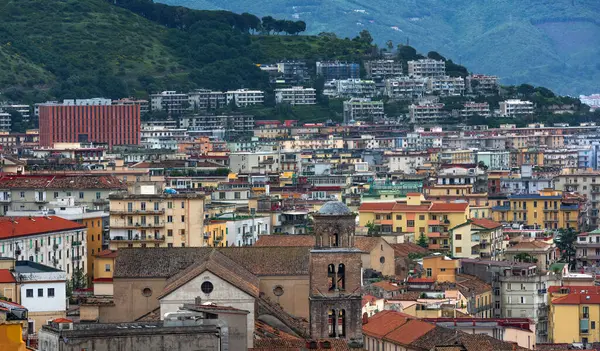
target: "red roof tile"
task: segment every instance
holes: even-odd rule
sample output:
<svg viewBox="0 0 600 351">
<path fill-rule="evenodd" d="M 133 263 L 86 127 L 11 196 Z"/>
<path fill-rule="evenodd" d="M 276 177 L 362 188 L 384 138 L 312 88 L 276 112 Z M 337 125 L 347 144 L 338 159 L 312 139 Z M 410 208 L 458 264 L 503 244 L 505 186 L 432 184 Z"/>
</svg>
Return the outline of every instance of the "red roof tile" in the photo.
<svg viewBox="0 0 600 351">
<path fill-rule="evenodd" d="M 594 294 L 570 294 L 565 296 L 557 298 L 552 301 L 552 304 L 557 305 L 568 305 L 591 304 L 600 304 L 600 295 Z"/>
<path fill-rule="evenodd" d="M 1 270 L 0 271 L 0 283 L 12 283 L 17 282 L 11 272 L 7 269 L 3 269 Z"/>
<path fill-rule="evenodd" d="M 387 291 L 396 291 L 401 289 L 400 287 L 389 282 L 385 281 L 381 281 L 379 282 L 373 283 L 372 286 L 375 286 L 383 289 Z"/>
<path fill-rule="evenodd" d="M 362 203 L 359 208 L 359 211 L 392 211 L 394 207 L 395 203 L 393 202 L 376 202 L 372 203 Z"/>
<path fill-rule="evenodd" d="M 548 293 L 560 293 L 561 289 L 566 289 L 568 294 L 569 293 L 580 293 L 585 290 L 584 294 L 600 294 L 600 286 L 551 286 L 549 287 L 548 288 Z"/>
<path fill-rule="evenodd" d="M 79 229 L 85 229 L 87 226 L 55 216 L 50 216 L 48 217 L 10 217 L 12 218 L 5 217 L 0 219 L 0 239 L 40 234 Z"/>
<path fill-rule="evenodd" d="M 53 320 L 54 323 L 73 323 L 73 321 L 69 319 L 63 318 L 58 318 Z"/>
<path fill-rule="evenodd" d="M 96 278 L 92 280 L 94 281 L 92 282 L 97 283 L 106 283 L 113 282 L 113 278 Z"/>
<path fill-rule="evenodd" d="M 430 206 L 429 204 L 413 205 L 408 205 L 404 203 L 396 203 L 393 209 L 394 212 L 426 212 L 428 211 Z"/>
<path fill-rule="evenodd" d="M 315 237 L 311 235 L 261 235 L 253 246 L 266 247 L 315 247 Z"/>
<path fill-rule="evenodd" d="M 99 252 L 95 255 L 96 257 L 109 258 L 116 258 L 117 256 L 117 252 L 118 251 L 114 250 L 107 249 L 100 252 Z"/>
<path fill-rule="evenodd" d="M 502 224 L 488 219 L 471 219 L 471 223 L 484 228 L 489 229 L 494 229 L 502 226 Z"/>
<path fill-rule="evenodd" d="M 430 209 L 429 207 L 429 211 L 438 212 L 464 212 L 467 208 L 470 205 L 467 203 L 432 203 Z"/>
<path fill-rule="evenodd" d="M 407 323 L 394 330 L 385 336 L 383 340 L 387 340 L 404 345 L 409 345 L 413 342 L 429 332 L 430 331 L 435 328 L 435 325 L 433 324 L 418 320 L 409 320 Z"/>
<path fill-rule="evenodd" d="M 408 280 L 409 283 L 434 283 L 435 281 L 435 279 L 431 278 L 421 278 L 409 277 Z"/>
<path fill-rule="evenodd" d="M 373 317 L 369 318 L 367 323 L 363 325 L 363 333 L 372 337 L 381 338 L 391 332 L 395 329 L 408 322 L 410 317 L 408 315 L 398 312 L 387 310 L 385 310 L 374 315 Z"/>
</svg>

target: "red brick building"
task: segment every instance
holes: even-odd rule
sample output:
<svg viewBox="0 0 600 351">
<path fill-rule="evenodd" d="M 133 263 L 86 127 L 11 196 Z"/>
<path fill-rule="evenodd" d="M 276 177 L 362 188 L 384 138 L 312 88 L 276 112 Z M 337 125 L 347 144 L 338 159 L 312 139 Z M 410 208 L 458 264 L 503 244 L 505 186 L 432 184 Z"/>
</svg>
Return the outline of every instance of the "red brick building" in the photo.
<svg viewBox="0 0 600 351">
<path fill-rule="evenodd" d="M 39 114 L 40 146 L 45 147 L 52 147 L 55 142 L 85 142 L 106 143 L 110 147 L 117 145 L 135 145 L 140 143 L 140 105 L 95 105 L 79 106 L 56 104 L 45 104 L 39 106 Z"/>
</svg>

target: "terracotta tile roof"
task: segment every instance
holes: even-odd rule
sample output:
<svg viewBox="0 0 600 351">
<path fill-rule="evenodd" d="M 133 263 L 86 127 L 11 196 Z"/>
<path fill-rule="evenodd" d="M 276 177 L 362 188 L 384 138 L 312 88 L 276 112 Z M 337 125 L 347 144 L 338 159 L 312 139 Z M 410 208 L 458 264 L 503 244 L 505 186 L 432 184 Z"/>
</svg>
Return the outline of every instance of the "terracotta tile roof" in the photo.
<svg viewBox="0 0 600 351">
<path fill-rule="evenodd" d="M 315 247 L 315 237 L 312 235 L 261 235 L 253 246 L 258 247 L 292 247 L 296 246 L 303 247 Z"/>
<path fill-rule="evenodd" d="M 409 318 L 406 314 L 389 310 L 385 310 L 380 312 L 369 318 L 367 323 L 363 325 L 363 333 L 366 335 L 378 338 L 382 338 L 397 328 L 404 324 L 408 322 Z"/>
<path fill-rule="evenodd" d="M 386 300 L 393 301 L 391 300 L 402 301 L 415 301 L 420 298 L 423 292 L 421 291 L 408 291 L 404 293 L 397 295 L 392 298 Z"/>
<path fill-rule="evenodd" d="M 259 276 L 280 275 L 308 275 L 309 267 L 309 257 L 311 248 L 307 247 L 254 247 L 205 248 L 184 247 L 180 248 L 126 248 L 120 249 L 115 262 L 114 278 L 122 278 L 126 277 L 133 278 L 168 278 L 187 268 L 195 262 L 200 261 L 213 250 L 217 250 L 255 275 Z"/>
<path fill-rule="evenodd" d="M 462 212 L 466 211 L 466 210 L 469 205 L 468 203 L 432 203 L 429 209 L 430 212 Z"/>
<path fill-rule="evenodd" d="M 509 342 L 505 342 L 483 334 L 468 334 L 461 331 L 436 326 L 427 333 L 411 343 L 411 347 L 417 347 L 423 349 L 430 350 L 435 347 L 444 346 L 451 346 L 453 347 L 462 346 L 465 351 L 500 351 L 527 350 Z"/>
<path fill-rule="evenodd" d="M 0 283 L 15 283 L 16 281 L 10 270 L 6 269 L 1 269 L 0 272 Z"/>
<path fill-rule="evenodd" d="M 541 351 L 548 351 L 569 350 L 571 346 L 571 344 L 565 343 L 536 343 L 536 350 Z"/>
<path fill-rule="evenodd" d="M 255 340 L 254 342 L 256 346 L 258 341 L 265 341 L 280 340 L 290 340 L 297 341 L 302 339 L 292 334 L 288 333 L 276 328 L 271 326 L 263 321 L 257 320 L 255 322 L 254 334 Z M 261 344 L 261 342 L 258 343 Z"/>
<path fill-rule="evenodd" d="M 423 278 L 409 277 L 407 281 L 409 282 L 407 283 L 434 283 L 435 281 L 435 279 L 431 278 Z"/>
<path fill-rule="evenodd" d="M 385 335 L 384 340 L 392 342 L 396 344 L 405 345 L 410 345 L 416 340 L 423 336 L 436 327 L 434 324 L 429 323 L 418 320 L 410 320 L 398 328 Z"/>
<path fill-rule="evenodd" d="M 574 294 L 569 294 L 565 296 L 559 297 L 553 300 L 552 299 L 552 304 L 557 305 L 568 305 L 591 304 L 600 304 L 600 295 L 594 294 L 588 294 L 572 293 Z"/>
<path fill-rule="evenodd" d="M 117 256 L 117 251 L 115 250 L 111 250 L 107 249 L 100 252 L 99 252 L 95 255 L 96 257 L 109 258 L 116 258 Z"/>
<path fill-rule="evenodd" d="M 413 243 L 404 243 L 400 244 L 390 244 L 394 250 L 396 258 L 397 257 L 408 257 L 409 254 L 415 252 L 413 253 L 422 254 L 428 254 L 429 250 L 418 245 Z"/>
<path fill-rule="evenodd" d="M 85 189 L 104 189 L 127 190 L 126 184 L 114 176 L 80 175 L 76 176 L 62 175 L 5 175 L 0 178 L 0 189 L 70 189 L 74 190 Z"/>
<path fill-rule="evenodd" d="M 488 229 L 494 229 L 502 226 L 502 224 L 488 219 L 471 219 L 471 223 L 480 227 L 482 227 Z"/>
<path fill-rule="evenodd" d="M 307 340 L 289 340 L 267 339 L 262 340 L 254 340 L 254 347 L 247 350 L 250 351 L 302 351 L 306 350 L 317 351 L 340 351 L 365 350 L 362 348 L 358 349 L 352 348 L 349 346 L 347 341 L 340 339 L 321 339 L 315 340 L 317 343 L 317 348 L 307 348 Z M 329 347 L 325 346 L 324 342 L 329 342 Z"/>
<path fill-rule="evenodd" d="M 386 291 L 396 291 L 401 289 L 401 287 L 394 285 L 391 283 L 387 281 L 382 281 L 374 283 L 372 285 L 380 288 Z"/>
<path fill-rule="evenodd" d="M 383 244 L 385 240 L 379 237 L 354 236 L 354 246 L 360 250 L 365 252 L 369 252 Z"/>
<path fill-rule="evenodd" d="M 368 304 L 370 303 L 373 304 L 378 300 L 378 298 L 372 295 L 367 294 L 363 294 L 362 297 L 362 305 L 363 307 Z"/>
<path fill-rule="evenodd" d="M 401 203 L 396 203 L 393 209 L 394 212 L 426 212 L 429 210 L 430 206 L 429 204 L 415 205 L 409 205 Z"/>
<path fill-rule="evenodd" d="M 58 318 L 53 320 L 54 323 L 73 323 L 73 321 L 69 319 L 63 318 Z"/>
<path fill-rule="evenodd" d="M 393 210 L 395 203 L 393 202 L 374 202 L 372 203 L 361 203 L 361 204 L 358 210 L 367 212 L 368 211 L 386 211 L 390 212 Z"/>
<path fill-rule="evenodd" d="M 200 275 L 207 270 L 218 276 L 222 279 L 237 287 L 248 294 L 256 298 L 259 294 L 259 279 L 253 274 L 244 268 L 244 266 L 233 261 L 218 251 L 213 250 L 201 260 L 194 263 L 184 270 L 168 279 L 159 299 L 168 295 Z"/>
<path fill-rule="evenodd" d="M 12 217 L 10 218 L 6 217 L 0 218 L 0 239 L 48 233 L 79 229 L 85 229 L 87 226 L 56 216 L 50 216 L 46 217 Z"/>
<path fill-rule="evenodd" d="M 456 274 L 456 286 L 461 293 L 465 296 L 469 296 L 474 293 L 474 294 L 479 295 L 492 290 L 491 286 L 482 280 L 474 276 L 469 275 L 465 274 Z"/>
<path fill-rule="evenodd" d="M 506 251 L 517 250 L 546 250 L 550 249 L 552 245 L 546 243 L 539 240 L 534 240 L 532 241 L 523 241 L 513 246 L 507 248 Z"/>
<path fill-rule="evenodd" d="M 584 294 L 600 294 L 600 286 L 551 286 L 549 287 L 548 288 L 548 293 L 560 293 L 561 290 L 566 290 L 568 294 L 569 293 L 580 293 L 585 290 Z"/>
</svg>

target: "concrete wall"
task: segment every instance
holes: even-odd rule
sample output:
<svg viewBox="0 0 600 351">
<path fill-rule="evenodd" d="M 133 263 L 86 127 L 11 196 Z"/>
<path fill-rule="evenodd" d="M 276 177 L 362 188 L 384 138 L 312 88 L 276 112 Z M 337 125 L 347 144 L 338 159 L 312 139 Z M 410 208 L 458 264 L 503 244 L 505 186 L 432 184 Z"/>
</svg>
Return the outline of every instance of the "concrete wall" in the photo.
<svg viewBox="0 0 600 351">
<path fill-rule="evenodd" d="M 260 292 L 265 294 L 270 300 L 279 303 L 285 311 L 294 316 L 298 317 L 309 318 L 309 305 L 308 301 L 309 291 L 309 276 L 280 276 L 264 277 L 264 276 L 260 278 Z M 283 288 L 283 295 L 277 297 L 273 291 L 277 287 Z"/>
<path fill-rule="evenodd" d="M 48 282 L 34 283 L 36 282 L 22 284 L 20 288 L 21 300 L 21 304 L 29 310 L 29 312 L 66 311 L 66 284 L 63 280 L 62 282 Z M 48 288 L 54 288 L 54 297 L 48 297 Z M 26 291 L 30 289 L 33 289 L 33 297 L 27 297 Z M 38 289 L 42 289 L 43 296 L 38 296 Z"/>
<path fill-rule="evenodd" d="M 203 301 L 212 302 L 218 305 L 228 306 L 243 310 L 249 311 L 247 318 L 247 332 L 248 346 L 252 348 L 253 342 L 254 320 L 255 301 L 254 297 L 239 289 L 235 286 L 209 271 L 205 271 L 190 281 L 160 300 L 160 312 L 163 317 L 165 313 L 178 311 L 185 303 L 195 303 L 195 298 L 199 296 Z M 205 281 L 212 282 L 214 289 L 210 294 L 202 293 L 201 286 Z"/>
<path fill-rule="evenodd" d="M 165 285 L 165 279 L 161 278 L 135 279 L 121 279 L 117 278 L 113 280 L 114 292 L 114 302 L 115 306 L 104 306 L 100 308 L 100 322 L 104 323 L 119 322 L 130 322 L 159 307 L 159 303 L 157 297 L 162 291 Z M 141 291 L 146 288 L 150 288 L 152 292 L 151 296 L 144 296 Z"/>
<path fill-rule="evenodd" d="M 53 320 L 59 318 L 66 318 L 66 309 L 62 311 L 37 312 L 28 312 L 28 321 L 34 323 L 33 330 L 34 333 L 37 333 L 49 320 Z"/>
<path fill-rule="evenodd" d="M 16 286 L 16 283 L 0 283 L 0 295 L 6 297 L 10 299 L 10 301 L 15 302 L 19 301 L 18 298 L 18 293 L 19 291 Z"/>
</svg>

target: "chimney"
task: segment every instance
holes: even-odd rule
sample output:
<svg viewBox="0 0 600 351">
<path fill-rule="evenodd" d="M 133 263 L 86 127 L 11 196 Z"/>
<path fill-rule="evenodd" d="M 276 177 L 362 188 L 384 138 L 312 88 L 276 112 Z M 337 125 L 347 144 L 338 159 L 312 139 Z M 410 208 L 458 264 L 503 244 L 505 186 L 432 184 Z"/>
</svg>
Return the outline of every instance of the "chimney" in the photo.
<svg viewBox="0 0 600 351">
<path fill-rule="evenodd" d="M 200 305 L 202 304 L 202 301 L 200 296 L 197 296 L 195 299 L 195 305 L 199 306 Z"/>
</svg>

